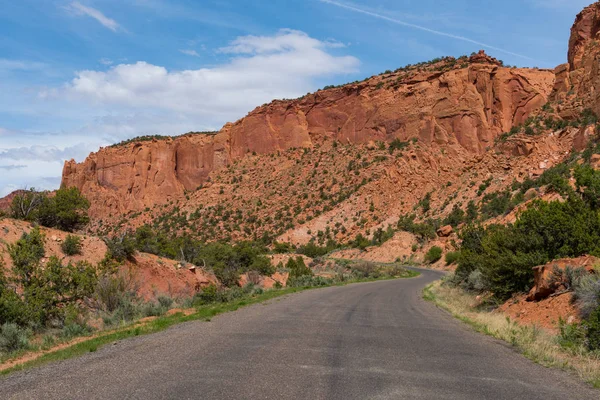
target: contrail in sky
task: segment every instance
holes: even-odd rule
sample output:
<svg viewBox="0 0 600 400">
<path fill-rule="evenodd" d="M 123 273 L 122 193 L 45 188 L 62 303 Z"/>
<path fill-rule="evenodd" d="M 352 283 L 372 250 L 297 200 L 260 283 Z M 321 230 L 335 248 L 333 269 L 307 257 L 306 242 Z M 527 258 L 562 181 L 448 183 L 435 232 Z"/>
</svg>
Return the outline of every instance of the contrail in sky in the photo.
<svg viewBox="0 0 600 400">
<path fill-rule="evenodd" d="M 320 2 L 325 3 L 349 10 L 400 25 L 423 31 L 437 35 L 467 42 L 490 49 L 525 59 L 536 61 L 530 57 L 516 53 L 484 43 L 465 37 L 432 29 L 393 18 L 347 4 L 333 0 L 319 0 Z"/>
</svg>

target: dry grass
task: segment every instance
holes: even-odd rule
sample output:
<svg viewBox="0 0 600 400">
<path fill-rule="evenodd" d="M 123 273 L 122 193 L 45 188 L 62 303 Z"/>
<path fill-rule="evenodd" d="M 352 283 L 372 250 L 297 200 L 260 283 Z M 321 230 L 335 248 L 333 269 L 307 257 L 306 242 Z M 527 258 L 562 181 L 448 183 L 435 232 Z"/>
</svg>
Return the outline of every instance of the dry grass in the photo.
<svg viewBox="0 0 600 400">
<path fill-rule="evenodd" d="M 559 337 L 537 326 L 520 325 L 505 315 L 497 311 L 489 311 L 479 310 L 476 306 L 478 302 L 474 295 L 467 293 L 460 289 L 444 285 L 439 281 L 424 289 L 424 298 L 432 302 L 451 313 L 455 317 L 469 324 L 477 331 L 505 341 L 511 344 L 531 360 L 544 366 L 559 368 L 571 371 L 578 375 L 581 379 L 591 384 L 596 388 L 600 388 L 600 355 L 588 351 L 581 345 L 569 346 L 568 348 L 561 346 Z"/>
</svg>

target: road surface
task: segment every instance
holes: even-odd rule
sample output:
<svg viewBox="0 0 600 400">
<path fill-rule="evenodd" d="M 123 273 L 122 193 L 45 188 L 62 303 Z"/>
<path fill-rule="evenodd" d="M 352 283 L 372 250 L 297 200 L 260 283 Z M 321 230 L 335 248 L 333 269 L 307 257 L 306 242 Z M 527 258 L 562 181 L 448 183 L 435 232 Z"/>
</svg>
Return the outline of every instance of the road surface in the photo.
<svg viewBox="0 0 600 400">
<path fill-rule="evenodd" d="M 192 322 L 179 325 L 166 331 L 109 345 L 87 355 L 0 378 L 0 399 L 312 399 L 544 399 L 599 399 L 600 395 L 565 372 L 544 368 L 529 361 L 502 342 L 474 332 L 467 326 L 421 299 L 422 288 L 440 276 L 437 272 L 425 271 L 418 278 L 360 284 L 307 291 L 249 307 L 213 318 L 211 322 Z"/>
</svg>

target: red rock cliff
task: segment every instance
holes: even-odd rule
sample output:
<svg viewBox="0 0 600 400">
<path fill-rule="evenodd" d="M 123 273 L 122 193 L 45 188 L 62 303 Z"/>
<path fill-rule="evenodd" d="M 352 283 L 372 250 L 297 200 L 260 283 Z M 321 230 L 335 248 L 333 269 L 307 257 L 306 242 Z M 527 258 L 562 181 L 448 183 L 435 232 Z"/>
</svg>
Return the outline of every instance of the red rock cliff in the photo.
<svg viewBox="0 0 600 400">
<path fill-rule="evenodd" d="M 585 108 L 589 108 L 600 116 L 600 44 L 599 40 L 600 24 L 600 2 L 596 2 L 586 8 L 578 14 L 573 25 L 569 42 L 568 63 L 558 66 L 555 71 L 556 75 L 556 81 L 554 90 L 551 99 L 560 102 L 558 109 L 561 115 L 566 118 L 574 117 Z"/>
<path fill-rule="evenodd" d="M 91 215 L 97 217 L 108 211 L 122 212 L 138 210 L 182 196 L 184 192 L 194 190 L 208 179 L 209 174 L 252 152 L 268 153 L 295 147 L 308 147 L 327 139 L 359 144 L 371 141 L 416 138 L 424 145 L 459 146 L 473 153 L 480 153 L 493 144 L 494 137 L 522 122 L 534 111 L 546 103 L 554 85 L 554 73 L 546 70 L 505 68 L 494 59 L 481 52 L 468 59 L 446 59 L 436 64 L 416 66 L 371 78 L 362 82 L 317 92 L 296 100 L 274 102 L 256 109 L 234 124 L 228 124 L 215 136 L 191 135 L 173 139 L 141 142 L 106 148 L 90 155 L 83 163 L 66 162 L 63 172 L 63 184 L 78 187 L 92 202 Z"/>
</svg>

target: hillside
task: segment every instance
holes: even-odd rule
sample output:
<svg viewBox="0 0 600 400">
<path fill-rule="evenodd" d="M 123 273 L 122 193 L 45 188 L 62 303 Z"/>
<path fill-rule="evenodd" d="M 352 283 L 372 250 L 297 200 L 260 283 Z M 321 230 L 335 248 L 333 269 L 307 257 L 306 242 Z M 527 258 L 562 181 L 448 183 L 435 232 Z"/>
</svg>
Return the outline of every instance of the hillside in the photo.
<svg viewBox="0 0 600 400">
<path fill-rule="evenodd" d="M 273 164 L 285 164 L 285 158 L 278 162 L 278 153 L 293 154 L 299 149 L 319 152 L 337 142 L 348 152 L 365 154 L 368 160 L 374 159 L 364 147 L 377 142 L 389 143 L 396 139 L 402 142 L 414 141 L 417 147 L 418 169 L 436 174 L 439 164 L 460 164 L 485 153 L 499 135 L 524 122 L 537 109 L 546 103 L 554 86 L 554 72 L 545 70 L 508 68 L 481 52 L 469 57 L 440 59 L 376 76 L 363 81 L 319 91 L 296 100 L 278 100 L 258 108 L 236 123 L 228 124 L 216 135 L 194 134 L 171 139 L 146 140 L 102 149 L 90 155 L 83 163 L 66 162 L 63 174 L 63 184 L 78 187 L 92 202 L 91 215 L 97 220 L 131 211 L 137 212 L 156 205 L 193 197 L 196 203 L 210 201 L 212 193 L 203 189 L 208 183 L 219 182 L 220 173 L 243 178 L 249 158 L 259 159 L 258 169 L 272 170 L 265 156 L 274 155 Z M 349 162 L 334 148 L 332 162 L 340 166 Z M 313 157 L 305 167 L 318 170 L 325 169 L 317 163 L 320 157 Z M 292 171 L 275 168 L 274 174 L 291 176 Z M 411 167 L 400 165 L 400 171 L 409 172 Z"/>
</svg>

